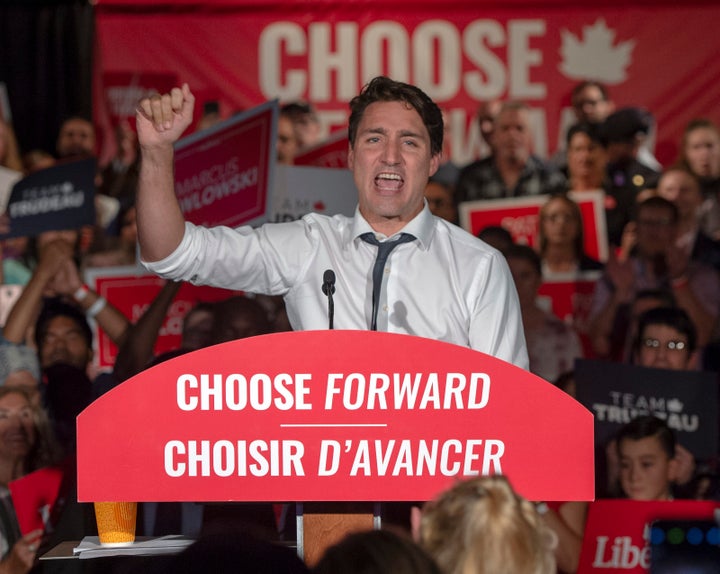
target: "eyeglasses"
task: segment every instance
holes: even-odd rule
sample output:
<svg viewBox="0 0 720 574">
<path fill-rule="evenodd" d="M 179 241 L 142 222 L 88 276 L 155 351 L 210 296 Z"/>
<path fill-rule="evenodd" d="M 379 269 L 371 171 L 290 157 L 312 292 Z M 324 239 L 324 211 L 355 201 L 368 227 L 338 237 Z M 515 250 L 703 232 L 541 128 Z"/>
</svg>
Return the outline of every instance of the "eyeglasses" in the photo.
<svg viewBox="0 0 720 574">
<path fill-rule="evenodd" d="M 686 349 L 687 345 L 685 342 L 677 340 L 671 340 L 664 343 L 665 348 L 672 351 L 681 351 Z M 649 348 L 657 349 L 661 347 L 661 342 L 657 339 L 651 338 L 647 338 L 643 340 L 644 347 Z"/>
<path fill-rule="evenodd" d="M 660 218 L 656 219 L 637 219 L 637 226 L 648 227 L 667 227 L 672 225 L 675 223 L 672 219 L 666 218 Z"/>
</svg>

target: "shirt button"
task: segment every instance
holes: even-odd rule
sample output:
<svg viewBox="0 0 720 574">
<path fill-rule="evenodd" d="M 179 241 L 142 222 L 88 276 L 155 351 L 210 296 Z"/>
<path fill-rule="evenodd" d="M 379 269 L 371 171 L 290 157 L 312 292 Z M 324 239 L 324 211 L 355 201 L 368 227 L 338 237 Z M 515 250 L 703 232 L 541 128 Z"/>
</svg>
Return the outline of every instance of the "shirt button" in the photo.
<svg viewBox="0 0 720 574">
<path fill-rule="evenodd" d="M 389 306 L 385 305 L 383 307 L 383 311 L 387 312 L 389 308 L 387 307 Z"/>
<path fill-rule="evenodd" d="M 384 270 L 385 275 L 390 273 L 390 269 L 391 268 L 387 267 Z"/>
</svg>

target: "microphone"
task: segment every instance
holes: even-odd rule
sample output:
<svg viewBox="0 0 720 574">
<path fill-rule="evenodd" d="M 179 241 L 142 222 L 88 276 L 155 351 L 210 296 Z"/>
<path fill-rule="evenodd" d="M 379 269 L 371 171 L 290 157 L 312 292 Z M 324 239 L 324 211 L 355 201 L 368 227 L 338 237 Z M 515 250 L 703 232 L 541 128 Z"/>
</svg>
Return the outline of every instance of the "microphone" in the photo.
<svg viewBox="0 0 720 574">
<path fill-rule="evenodd" d="M 323 277 L 322 292 L 328 297 L 328 306 L 329 328 L 331 330 L 333 329 L 334 311 L 334 306 L 333 295 L 335 291 L 335 283 L 336 279 L 334 271 L 330 269 L 328 269 L 324 272 Z"/>
</svg>

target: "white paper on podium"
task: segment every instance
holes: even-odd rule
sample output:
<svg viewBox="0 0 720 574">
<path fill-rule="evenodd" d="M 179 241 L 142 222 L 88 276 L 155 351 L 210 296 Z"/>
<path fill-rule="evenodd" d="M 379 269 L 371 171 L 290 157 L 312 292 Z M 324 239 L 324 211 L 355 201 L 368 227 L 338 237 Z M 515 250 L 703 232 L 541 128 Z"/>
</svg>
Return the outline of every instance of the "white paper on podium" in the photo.
<svg viewBox="0 0 720 574">
<path fill-rule="evenodd" d="M 73 554 L 83 559 L 117 556 L 139 556 L 158 555 L 177 554 L 192 544 L 196 540 L 180 535 L 170 535 L 159 537 L 138 537 L 132 545 L 117 547 L 107 547 L 100 544 L 98 536 L 85 536 L 78 546 L 73 549 Z"/>
</svg>

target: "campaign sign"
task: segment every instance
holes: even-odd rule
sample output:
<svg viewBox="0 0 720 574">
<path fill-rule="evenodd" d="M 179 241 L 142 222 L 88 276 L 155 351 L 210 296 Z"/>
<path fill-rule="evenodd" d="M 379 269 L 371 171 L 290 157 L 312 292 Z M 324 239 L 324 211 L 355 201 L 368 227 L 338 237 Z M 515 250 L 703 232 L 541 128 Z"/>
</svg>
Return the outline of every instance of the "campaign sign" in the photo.
<svg viewBox="0 0 720 574">
<path fill-rule="evenodd" d="M 593 349 L 588 335 L 589 319 L 595 285 L 600 274 L 599 272 L 584 272 L 577 279 L 561 280 L 547 280 L 543 282 L 538 291 L 538 303 L 544 308 L 550 311 L 566 323 L 572 325 L 580 337 L 583 347 L 584 357 L 592 357 Z"/>
<path fill-rule="evenodd" d="M 520 493 L 533 500 L 591 500 L 594 495 L 592 416 L 583 406 L 555 386 L 513 365 L 468 348 L 414 336 L 366 331 L 329 330 L 281 333 L 236 340 L 172 359 L 136 375 L 96 400 L 77 419 L 78 496 L 80 500 L 179 501 L 380 501 L 429 499 L 465 476 L 505 474 Z"/>
<path fill-rule="evenodd" d="M 31 174 L 19 181 L 13 186 L 6 212 L 10 218 L 10 232 L 2 237 L 35 236 L 45 231 L 56 230 L 77 229 L 85 225 L 93 225 L 95 220 L 95 209 L 94 205 L 96 162 L 93 157 L 84 160 L 62 163 Z"/>
<path fill-rule="evenodd" d="M 127 317 L 132 324 L 136 323 L 145 312 L 165 284 L 165 280 L 154 274 L 138 273 L 136 268 L 122 268 L 115 270 L 103 268 L 86 271 L 86 278 L 89 285 Z M 187 283 L 183 283 L 168 310 L 154 346 L 153 353 L 157 355 L 180 347 L 183 320 L 188 311 L 199 302 L 210 302 L 222 300 L 240 293 L 240 292 L 205 286 L 198 286 Z M 118 349 L 104 331 L 95 324 L 94 327 L 97 344 L 96 363 L 102 369 L 114 366 Z"/>
<path fill-rule="evenodd" d="M 716 455 L 718 438 L 718 391 L 715 373 L 694 371 L 679 371 L 641 367 L 597 360 L 577 360 L 575 367 L 576 390 L 577 399 L 593 412 L 595 420 L 595 439 L 598 446 L 605 445 L 621 427 L 636 417 L 651 414 L 665 420 L 676 436 L 677 440 L 697 458 L 703 459 Z"/>
<path fill-rule="evenodd" d="M 577 574 L 586 574 L 602 572 L 608 574 L 637 574 L 649 572 L 651 561 L 651 540 L 662 533 L 655 532 L 652 523 L 657 520 L 678 519 L 712 519 L 714 510 L 719 507 L 719 503 L 707 501 L 640 501 L 607 499 L 596 501 L 590 504 L 584 534 L 582 547 Z"/>
<path fill-rule="evenodd" d="M 313 146 L 306 148 L 300 150 L 293 160 L 294 165 L 303 166 L 309 166 L 331 168 L 348 168 L 348 149 L 349 147 L 347 130 L 341 130 L 333 134 L 327 139 Z"/>
<path fill-rule="evenodd" d="M 280 222 L 296 220 L 311 212 L 327 215 L 340 214 L 353 217 L 358 201 L 357 192 L 351 172 L 346 169 L 339 169 L 278 165 L 275 172 L 270 222 Z"/>
<path fill-rule="evenodd" d="M 481 200 L 460 203 L 459 207 L 461 227 L 476 236 L 484 228 L 490 226 L 501 226 L 511 234 L 515 243 L 524 244 L 537 249 L 541 207 L 548 201 L 548 196 L 540 195 L 505 199 Z M 607 236 L 604 206 L 604 191 L 587 191 L 585 192 L 570 192 L 568 196 L 579 205 L 583 222 L 584 248 L 586 255 L 605 262 L 608 255 Z"/>
<path fill-rule="evenodd" d="M 63 477 L 63 469 L 59 467 L 44 467 L 12 481 L 8 485 L 21 533 L 25 535 L 37 529 L 43 530 L 48 522 L 59 493 Z"/>
<path fill-rule="evenodd" d="M 278 106 L 277 101 L 271 101 L 200 132 L 195 133 L 179 141 L 175 147 L 175 192 L 182 211 L 186 220 L 199 225 L 225 225 L 233 227 L 261 223 L 267 219 L 272 176 L 275 163 L 275 146 Z"/>
</svg>

